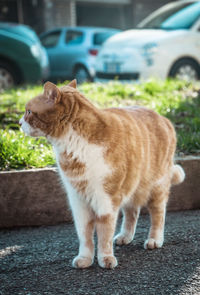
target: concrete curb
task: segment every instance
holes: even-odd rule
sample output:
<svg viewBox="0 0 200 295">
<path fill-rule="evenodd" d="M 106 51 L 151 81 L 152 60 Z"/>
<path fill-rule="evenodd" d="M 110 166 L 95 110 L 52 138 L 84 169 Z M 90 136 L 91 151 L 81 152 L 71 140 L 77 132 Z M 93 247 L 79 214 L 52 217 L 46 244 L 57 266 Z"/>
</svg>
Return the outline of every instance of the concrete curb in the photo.
<svg viewBox="0 0 200 295">
<path fill-rule="evenodd" d="M 0 172 L 0 228 L 8 227 L 21 226 L 53 225 L 64 222 L 71 222 L 71 214 L 66 201 L 66 196 L 59 178 L 56 168 L 46 168 L 44 169 L 38 169 L 17 171 L 5 172 Z M 182 184 L 172 188 L 168 205 L 168 211 L 174 211 L 192 209 L 200 209 L 200 157 L 186 157 L 184 158 L 178 158 L 176 162 L 180 164 L 184 168 L 186 175 L 186 180 Z"/>
</svg>

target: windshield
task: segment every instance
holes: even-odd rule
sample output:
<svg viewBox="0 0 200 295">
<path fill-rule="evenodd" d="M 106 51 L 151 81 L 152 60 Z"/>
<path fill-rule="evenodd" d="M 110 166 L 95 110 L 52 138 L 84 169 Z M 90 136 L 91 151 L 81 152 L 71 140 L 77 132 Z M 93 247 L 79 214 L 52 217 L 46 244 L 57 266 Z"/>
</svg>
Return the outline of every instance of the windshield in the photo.
<svg viewBox="0 0 200 295">
<path fill-rule="evenodd" d="M 190 29 L 200 16 L 200 2 L 194 2 L 192 3 L 182 3 L 178 5 L 170 4 L 164 7 L 156 13 L 142 21 L 138 26 L 139 29 L 160 29 L 169 30 L 186 29 Z"/>
<path fill-rule="evenodd" d="M 107 31 L 109 32 L 105 32 L 95 33 L 94 36 L 93 41 L 94 45 L 102 45 L 103 43 L 104 42 L 110 37 L 116 33 L 118 31 Z"/>
</svg>

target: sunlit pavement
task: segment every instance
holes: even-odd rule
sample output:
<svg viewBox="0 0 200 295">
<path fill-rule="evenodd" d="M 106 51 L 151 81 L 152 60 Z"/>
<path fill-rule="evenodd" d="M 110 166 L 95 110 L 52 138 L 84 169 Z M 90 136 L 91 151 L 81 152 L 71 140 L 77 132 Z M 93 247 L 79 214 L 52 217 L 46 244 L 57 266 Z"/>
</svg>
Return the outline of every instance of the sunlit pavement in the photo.
<svg viewBox="0 0 200 295">
<path fill-rule="evenodd" d="M 56 226 L 24 228 L 0 231 L 0 295 L 18 295 L 22 294 L 31 295 L 50 294 L 57 295 L 62 294 L 95 295 L 142 294 L 146 295 L 153 294 L 160 295 L 175 294 L 196 295 L 200 294 L 200 211 L 185 211 L 173 213 L 167 213 L 165 233 L 165 242 L 162 249 L 152 250 L 148 251 L 143 249 L 143 244 L 148 232 L 149 218 L 147 215 L 141 216 L 139 220 L 135 239 L 130 245 L 121 247 L 115 247 L 115 253 L 118 259 L 119 264 L 117 268 L 113 270 L 104 270 L 99 267 L 96 258 L 93 266 L 88 269 L 82 270 L 72 269 L 71 262 L 73 258 L 77 253 L 78 247 L 78 243 L 73 224 L 64 224 Z"/>
</svg>

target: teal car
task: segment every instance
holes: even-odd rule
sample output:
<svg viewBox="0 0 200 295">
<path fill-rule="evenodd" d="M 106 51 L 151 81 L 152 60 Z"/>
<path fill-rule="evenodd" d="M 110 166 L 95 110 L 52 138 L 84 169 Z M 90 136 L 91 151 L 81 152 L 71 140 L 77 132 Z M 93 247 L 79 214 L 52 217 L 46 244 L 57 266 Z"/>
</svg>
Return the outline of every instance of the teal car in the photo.
<svg viewBox="0 0 200 295">
<path fill-rule="evenodd" d="M 18 84 L 27 83 L 36 83 L 36 82 L 47 78 L 49 73 L 49 64 L 48 57 L 46 51 L 42 46 L 39 39 L 36 34 L 32 29 L 27 26 L 19 24 L 8 23 L 4 23 L 0 22 L 0 90 L 8 88 Z"/>
<path fill-rule="evenodd" d="M 95 67 L 96 59 L 100 50 L 102 45 L 107 39 L 115 34 L 120 32 L 120 30 L 112 28 L 98 27 L 86 27 L 78 26 L 76 27 L 67 27 L 55 28 L 41 34 L 40 38 L 42 45 L 46 48 L 49 59 L 50 67 L 50 78 L 52 81 L 63 80 L 70 80 L 75 78 L 80 83 L 87 81 L 93 81 L 95 74 Z"/>
</svg>

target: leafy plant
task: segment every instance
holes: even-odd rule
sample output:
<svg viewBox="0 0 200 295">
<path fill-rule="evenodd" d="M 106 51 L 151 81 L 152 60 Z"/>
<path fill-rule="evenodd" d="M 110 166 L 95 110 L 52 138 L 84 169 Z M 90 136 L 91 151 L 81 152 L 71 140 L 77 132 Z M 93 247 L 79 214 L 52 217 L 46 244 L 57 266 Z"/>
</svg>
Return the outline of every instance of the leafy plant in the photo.
<svg viewBox="0 0 200 295">
<path fill-rule="evenodd" d="M 36 139 L 26 136 L 20 131 L 16 132 L 12 130 L 0 130 L 0 170 L 6 170 L 24 168 L 34 168 L 32 167 L 42 168 L 47 166 L 51 166 L 55 163 L 53 153 L 51 147 L 47 144 L 46 140 L 42 138 Z"/>
<path fill-rule="evenodd" d="M 139 105 L 148 107 L 169 118 L 173 123 L 177 131 L 178 144 L 177 147 L 177 154 L 200 154 L 200 118 L 199 114 L 200 106 L 200 88 L 198 83 L 190 83 L 182 81 L 170 80 L 162 81 L 150 80 L 141 84 L 128 83 L 127 85 L 116 81 L 105 84 L 99 83 L 85 83 L 78 87 L 81 92 L 97 106 L 102 108 L 109 107 Z M 0 170 L 19 169 L 23 168 L 42 167 L 54 165 L 55 161 L 53 155 L 51 147 L 44 138 L 36 139 L 25 136 L 19 129 L 18 121 L 24 112 L 26 102 L 43 91 L 41 86 L 30 87 L 13 89 L 6 91 L 0 95 Z"/>
</svg>

